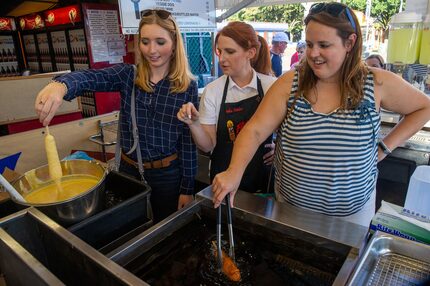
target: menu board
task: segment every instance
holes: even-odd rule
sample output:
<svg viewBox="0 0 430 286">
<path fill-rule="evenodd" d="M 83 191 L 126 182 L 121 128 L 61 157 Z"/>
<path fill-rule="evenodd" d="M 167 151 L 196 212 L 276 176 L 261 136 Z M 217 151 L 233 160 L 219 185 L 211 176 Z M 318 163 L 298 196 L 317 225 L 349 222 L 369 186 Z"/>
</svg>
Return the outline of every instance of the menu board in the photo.
<svg viewBox="0 0 430 286">
<path fill-rule="evenodd" d="M 170 12 L 174 17 L 180 28 L 181 32 L 212 32 L 216 30 L 215 13 L 215 0 L 184 1 L 174 0 L 147 0 L 143 1 L 137 0 L 119 0 L 121 22 L 124 34 L 138 34 L 138 29 L 140 18 L 140 11 L 147 9 L 162 9 Z"/>
</svg>

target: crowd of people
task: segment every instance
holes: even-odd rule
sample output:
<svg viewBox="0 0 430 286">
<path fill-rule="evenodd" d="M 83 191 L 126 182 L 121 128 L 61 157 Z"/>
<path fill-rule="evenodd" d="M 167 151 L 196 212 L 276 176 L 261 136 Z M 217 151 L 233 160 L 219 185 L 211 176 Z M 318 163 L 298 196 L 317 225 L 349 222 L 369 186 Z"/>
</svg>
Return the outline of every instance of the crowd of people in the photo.
<svg viewBox="0 0 430 286">
<path fill-rule="evenodd" d="M 121 171 L 147 182 L 152 187 L 151 201 L 155 223 L 193 200 L 198 148 L 211 154 L 211 175 L 214 206 L 218 207 L 229 192 L 232 206 L 237 189 L 249 192 L 274 192 L 276 199 L 281 202 L 367 226 L 375 210 L 375 189 L 378 172 L 377 163 L 421 128 L 430 118 L 430 101 L 428 97 L 394 74 L 383 70 L 383 58 L 375 57 L 362 61 L 362 35 L 357 17 L 348 6 L 335 2 L 314 3 L 304 21 L 306 40 L 297 43 L 297 54 L 292 60 L 291 69 L 283 74 L 279 69 L 279 62 L 289 40 L 285 33 L 274 34 L 271 50 L 264 38 L 257 36 L 252 26 L 243 22 L 231 22 L 216 34 L 215 47 L 223 75 L 205 87 L 202 97 L 198 99 L 196 81 L 189 68 L 179 28 L 171 14 L 163 10 L 143 10 L 139 28 L 139 61 L 138 65 L 121 64 L 105 69 L 77 71 L 59 76 L 39 92 L 34 106 L 43 125 L 49 124 L 63 100 L 71 100 L 86 91 L 120 91 L 121 96 L 119 153 L 117 157 Z M 405 118 L 383 138 L 379 138 L 380 107 L 400 114 Z M 272 169 L 274 173 L 274 187 L 270 187 Z"/>
</svg>

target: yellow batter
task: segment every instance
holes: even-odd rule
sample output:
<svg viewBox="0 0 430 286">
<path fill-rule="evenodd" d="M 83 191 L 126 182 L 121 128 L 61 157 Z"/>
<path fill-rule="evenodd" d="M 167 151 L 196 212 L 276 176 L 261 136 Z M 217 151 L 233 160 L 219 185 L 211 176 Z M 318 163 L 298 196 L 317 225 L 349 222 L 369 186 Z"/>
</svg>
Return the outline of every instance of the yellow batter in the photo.
<svg viewBox="0 0 430 286">
<path fill-rule="evenodd" d="M 63 201 L 74 197 L 90 189 L 96 185 L 99 181 L 98 179 L 92 176 L 84 175 L 73 175 L 71 176 L 66 176 L 62 177 L 59 186 L 53 181 L 49 185 L 36 189 L 28 194 L 24 195 L 25 200 L 29 203 L 43 204 L 52 203 Z"/>
</svg>

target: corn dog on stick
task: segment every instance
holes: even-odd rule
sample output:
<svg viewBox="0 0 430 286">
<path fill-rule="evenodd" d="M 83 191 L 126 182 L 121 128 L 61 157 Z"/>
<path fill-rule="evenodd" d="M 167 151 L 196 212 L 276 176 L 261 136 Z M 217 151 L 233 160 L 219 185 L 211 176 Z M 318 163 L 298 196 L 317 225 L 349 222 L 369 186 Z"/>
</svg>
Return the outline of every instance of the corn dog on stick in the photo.
<svg viewBox="0 0 430 286">
<path fill-rule="evenodd" d="M 54 137 L 50 135 L 48 126 L 46 126 L 45 148 L 46 152 L 49 170 L 49 173 L 52 180 L 57 180 L 61 179 L 62 175 L 62 171 L 60 162 L 58 154 Z"/>
<path fill-rule="evenodd" d="M 239 268 L 236 265 L 230 257 L 222 250 L 222 260 L 223 264 L 222 269 L 223 273 L 227 276 L 227 278 L 233 281 L 237 282 L 241 280 L 241 276 Z M 211 241 L 215 249 L 214 254 L 216 258 L 218 254 L 217 254 L 215 241 Z"/>
</svg>

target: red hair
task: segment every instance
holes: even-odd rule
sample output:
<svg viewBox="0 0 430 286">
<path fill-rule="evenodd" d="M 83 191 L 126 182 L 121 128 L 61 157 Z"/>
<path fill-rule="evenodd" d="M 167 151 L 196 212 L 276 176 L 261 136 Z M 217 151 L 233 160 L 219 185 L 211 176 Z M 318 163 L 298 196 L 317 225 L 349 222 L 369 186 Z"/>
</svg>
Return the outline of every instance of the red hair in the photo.
<svg viewBox="0 0 430 286">
<path fill-rule="evenodd" d="M 248 50 L 252 48 L 256 48 L 256 54 L 251 60 L 251 65 L 257 72 L 268 75 L 272 74 L 271 66 L 270 53 L 268 45 L 266 41 L 263 37 L 258 36 L 252 26 L 246 23 L 238 21 L 233 21 L 235 22 L 231 22 L 217 33 L 215 40 L 215 44 L 217 44 L 219 37 L 222 36 L 228 37 L 232 39 L 240 46 L 245 50 Z"/>
</svg>

